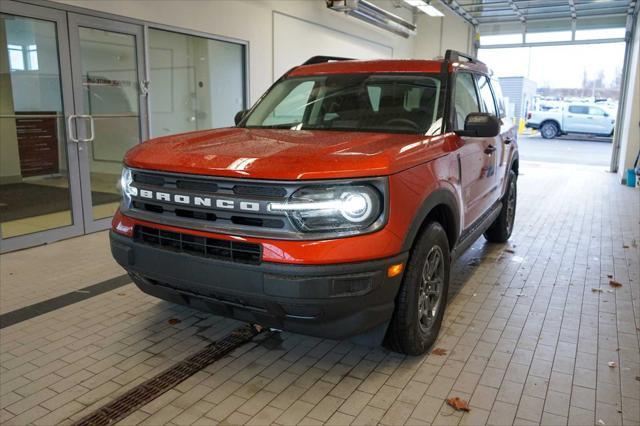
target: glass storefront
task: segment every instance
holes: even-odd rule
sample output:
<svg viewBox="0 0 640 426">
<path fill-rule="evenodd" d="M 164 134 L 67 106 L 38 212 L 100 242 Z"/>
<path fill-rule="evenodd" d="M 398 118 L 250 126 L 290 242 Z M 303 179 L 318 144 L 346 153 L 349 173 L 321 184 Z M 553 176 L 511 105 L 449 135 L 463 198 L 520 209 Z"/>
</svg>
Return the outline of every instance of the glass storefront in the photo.
<svg viewBox="0 0 640 426">
<path fill-rule="evenodd" d="M 152 136 L 159 136 L 197 130 L 229 126 L 234 125 L 234 115 L 244 107 L 244 46 L 238 44 L 150 28 L 149 33 L 149 62 L 151 86 L 150 106 L 151 120 L 150 132 Z"/>
<path fill-rule="evenodd" d="M 232 126 L 235 113 L 245 107 L 245 45 L 198 36 L 69 12 L 52 8 L 4 0 L 0 5 L 0 104 L 0 248 L 2 252 L 108 228 L 110 219 L 120 200 L 116 187 L 125 152 L 147 138 L 196 130 Z M 148 38 L 146 52 L 144 46 L 145 33 Z"/>
<path fill-rule="evenodd" d="M 0 42 L 7 48 L 0 50 L 0 154 L 0 222 L 2 238 L 8 238 L 71 225 L 73 221 L 66 144 L 66 132 L 63 108 L 56 22 L 2 14 L 0 18 Z"/>
</svg>

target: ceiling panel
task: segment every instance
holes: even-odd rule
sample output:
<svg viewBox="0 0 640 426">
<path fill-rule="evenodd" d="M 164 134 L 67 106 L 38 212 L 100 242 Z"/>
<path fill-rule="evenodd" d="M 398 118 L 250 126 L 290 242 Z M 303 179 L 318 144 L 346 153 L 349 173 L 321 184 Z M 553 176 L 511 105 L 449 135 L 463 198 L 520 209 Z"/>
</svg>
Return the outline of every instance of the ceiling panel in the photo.
<svg viewBox="0 0 640 426">
<path fill-rule="evenodd" d="M 632 13 L 634 8 L 639 0 L 456 0 L 441 0 L 441 1 L 473 23 L 480 25 L 518 23 L 522 25 L 537 24 L 552 20 L 565 20 L 569 22 L 575 21 L 578 27 L 582 18 L 589 21 L 596 27 L 605 27 L 613 23 L 617 26 L 619 22 L 624 22 L 627 15 Z M 603 19 L 603 24 L 593 23 L 599 19 Z M 621 20 L 611 19 L 617 17 L 623 18 Z"/>
</svg>

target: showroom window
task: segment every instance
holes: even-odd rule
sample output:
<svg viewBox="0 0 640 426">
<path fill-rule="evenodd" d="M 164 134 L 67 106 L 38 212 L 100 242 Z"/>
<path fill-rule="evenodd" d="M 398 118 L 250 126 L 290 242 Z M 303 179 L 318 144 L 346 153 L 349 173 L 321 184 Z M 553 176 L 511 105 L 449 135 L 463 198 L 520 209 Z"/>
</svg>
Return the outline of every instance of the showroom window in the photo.
<svg viewBox="0 0 640 426">
<path fill-rule="evenodd" d="M 149 29 L 150 99 L 150 136 L 154 137 L 191 131 L 233 126 L 235 113 L 245 108 L 245 46 L 235 43 L 210 39 L 203 37 L 156 29 Z"/>
</svg>

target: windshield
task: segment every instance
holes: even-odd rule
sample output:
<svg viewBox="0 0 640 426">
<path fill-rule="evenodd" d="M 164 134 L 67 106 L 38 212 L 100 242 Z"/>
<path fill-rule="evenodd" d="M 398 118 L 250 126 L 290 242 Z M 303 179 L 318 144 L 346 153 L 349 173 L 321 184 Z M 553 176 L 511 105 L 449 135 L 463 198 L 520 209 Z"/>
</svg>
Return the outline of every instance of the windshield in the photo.
<svg viewBox="0 0 640 426">
<path fill-rule="evenodd" d="M 285 79 L 275 85 L 256 106 L 241 125 L 251 128 L 276 128 L 298 130 L 322 130 L 359 131 L 438 134 L 441 132 L 442 115 L 441 98 L 441 81 L 438 75 L 349 74 L 340 75 L 305 76 Z"/>
</svg>

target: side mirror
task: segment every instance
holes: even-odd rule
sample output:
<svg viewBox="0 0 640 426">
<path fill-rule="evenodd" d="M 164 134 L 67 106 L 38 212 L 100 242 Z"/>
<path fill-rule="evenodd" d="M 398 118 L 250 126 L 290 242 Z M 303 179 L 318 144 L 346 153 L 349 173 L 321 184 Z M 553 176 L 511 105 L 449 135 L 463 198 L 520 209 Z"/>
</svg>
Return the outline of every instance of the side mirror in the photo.
<svg viewBox="0 0 640 426">
<path fill-rule="evenodd" d="M 501 126 L 500 119 L 493 114 L 485 113 L 477 113 L 475 112 L 468 115 L 465 120 L 464 130 L 455 131 L 459 136 L 476 137 L 495 137 L 499 135 Z"/>
<path fill-rule="evenodd" d="M 242 110 L 238 112 L 237 112 L 234 118 L 235 125 L 237 126 L 242 120 L 245 116 L 247 114 L 248 110 Z"/>
</svg>

